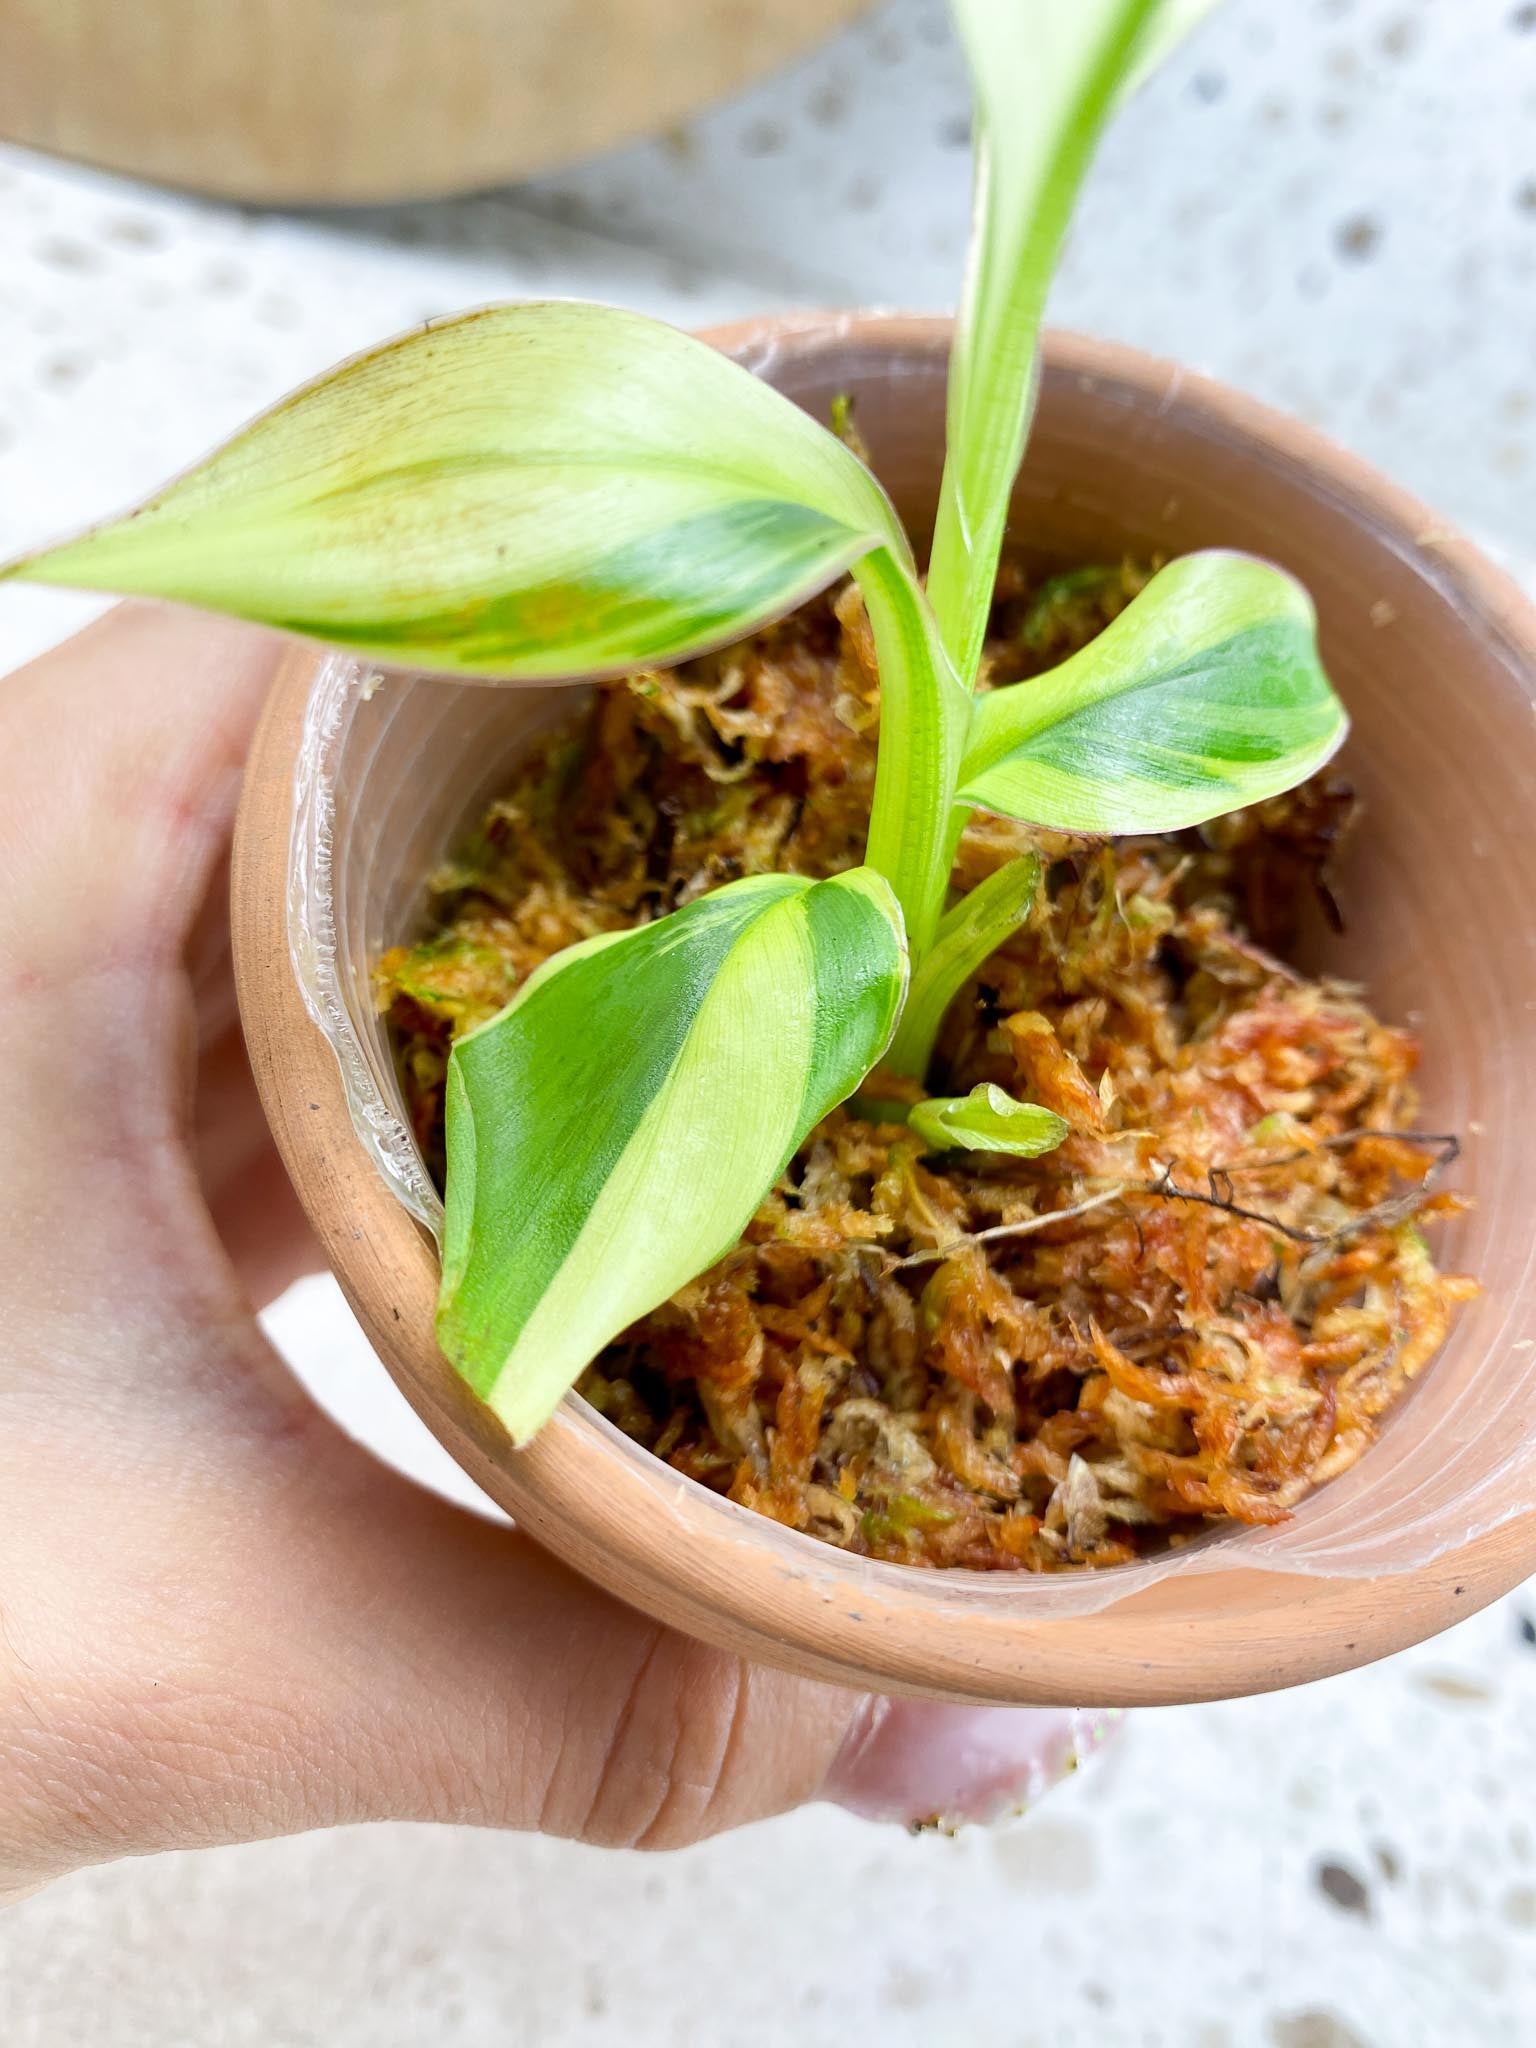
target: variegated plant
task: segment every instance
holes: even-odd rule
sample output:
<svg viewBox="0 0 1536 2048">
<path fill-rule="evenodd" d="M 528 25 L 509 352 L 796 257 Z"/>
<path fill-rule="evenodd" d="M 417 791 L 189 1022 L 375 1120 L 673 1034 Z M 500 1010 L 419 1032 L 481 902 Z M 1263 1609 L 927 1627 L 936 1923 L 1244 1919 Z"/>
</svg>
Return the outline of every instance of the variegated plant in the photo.
<svg viewBox="0 0 1536 2048">
<path fill-rule="evenodd" d="M 546 962 L 499 1015 L 455 1044 L 448 1073 L 446 1224 L 438 1331 L 447 1356 L 522 1443 L 540 1426 L 595 1352 L 729 1248 L 811 1127 L 876 1070 L 922 1083 L 946 1006 L 1030 910 L 1039 878 L 1033 857 L 1013 862 L 947 909 L 953 855 L 968 812 L 979 806 L 1045 827 L 1099 833 L 1176 830 L 1290 788 L 1329 758 L 1346 724 L 1318 660 L 1310 600 L 1279 568 L 1234 553 L 1201 553 L 1165 567 L 1101 637 L 1045 678 L 974 691 L 1007 510 L 1034 406 L 1042 306 L 1078 186 L 1109 113 L 1210 0 L 952 0 L 975 83 L 977 163 L 972 248 L 950 372 L 948 453 L 926 588 L 891 503 L 853 452 L 770 388 L 692 339 L 626 312 L 569 303 L 498 307 L 430 326 L 347 364 L 289 399 L 131 517 L 30 557 L 0 574 L 178 599 L 342 645 L 386 663 L 509 682 L 597 675 L 680 660 L 751 632 L 851 570 L 873 625 L 883 696 L 867 865 L 826 882 L 752 875 L 647 926 L 590 940 Z M 1061 1120 L 991 1087 L 898 1110 L 925 1145 L 1036 1154 L 1061 1142 Z"/>
</svg>

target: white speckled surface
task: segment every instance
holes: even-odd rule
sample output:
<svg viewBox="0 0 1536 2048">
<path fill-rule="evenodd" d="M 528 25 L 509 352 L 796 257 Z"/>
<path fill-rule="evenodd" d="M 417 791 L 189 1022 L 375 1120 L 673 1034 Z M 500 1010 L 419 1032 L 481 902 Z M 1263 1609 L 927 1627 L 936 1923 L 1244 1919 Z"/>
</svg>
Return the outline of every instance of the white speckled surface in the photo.
<svg viewBox="0 0 1536 2048">
<path fill-rule="evenodd" d="M 905 1840 L 821 1810 L 660 1863 L 451 1830 L 381 1829 L 112 1869 L 58 1887 L 0 1920 L 0 2038 L 11 2048 L 407 2048 L 505 2043 L 798 2048 L 876 2038 L 887 2048 L 983 2041 L 995 2048 L 1445 2048 L 1536 2039 L 1536 1621 L 1529 1592 L 1392 1663 L 1286 1697 L 1143 1716 L 1111 1759 L 996 1837 Z M 964 92 L 937 0 L 897 0 L 808 66 L 672 137 L 509 195 L 346 218 L 269 216 L 212 208 L 0 152 L 0 552 L 127 500 L 306 373 L 394 327 L 480 298 L 542 292 L 615 297 L 691 324 L 774 305 L 857 301 L 941 305 L 952 296 L 965 212 Z M 1235 0 L 1121 121 L 1095 174 L 1055 305 L 1060 320 L 1183 356 L 1304 415 L 1387 467 L 1524 569 L 1536 558 L 1536 7 L 1513 0 Z M 387 1387 L 329 1285 L 313 1282 L 281 1304 L 273 1327 L 302 1370 L 360 1433 L 431 1480 L 468 1490 Z M 57 638 L 85 607 L 68 597 L 9 591 L 0 600 L 0 668 Z"/>
</svg>

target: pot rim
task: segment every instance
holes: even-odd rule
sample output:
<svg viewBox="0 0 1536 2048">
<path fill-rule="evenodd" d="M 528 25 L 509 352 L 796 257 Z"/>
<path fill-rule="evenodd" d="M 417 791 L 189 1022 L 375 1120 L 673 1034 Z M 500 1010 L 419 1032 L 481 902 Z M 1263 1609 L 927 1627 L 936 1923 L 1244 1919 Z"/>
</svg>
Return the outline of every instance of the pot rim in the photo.
<svg viewBox="0 0 1536 2048">
<path fill-rule="evenodd" d="M 1325 1676 L 1419 1641 L 1509 1590 L 1536 1567 L 1536 1512 L 1505 1522 L 1456 1549 L 1392 1576 L 1394 1598 L 1382 1600 L 1372 1579 L 1281 1571 L 1233 1556 L 1129 1592 L 1093 1614 L 1052 1612 L 1054 1581 L 963 1571 L 932 1572 L 855 1556 L 763 1519 L 673 1472 L 572 1396 L 531 1446 L 519 1452 L 441 1358 L 432 1331 L 438 1272 L 434 1248 L 387 1187 L 354 1132 L 334 1055 L 310 1019 L 288 957 L 286 876 L 295 766 L 311 682 L 324 653 L 295 646 L 277 680 L 249 762 L 235 848 L 231 912 L 242 1019 L 264 1107 L 289 1173 L 350 1304 L 405 1398 L 464 1467 L 539 1542 L 631 1604 L 732 1651 L 835 1682 L 970 1701 L 1154 1704 L 1255 1692 Z M 1109 401 L 1160 414 L 1178 406 L 1182 425 L 1228 442 L 1262 442 L 1269 465 L 1286 467 L 1392 546 L 1475 635 L 1518 668 L 1536 658 L 1536 612 L 1511 580 L 1409 494 L 1315 432 L 1212 380 L 1118 344 L 1053 332 L 1045 350 L 1050 371 L 1084 380 Z M 756 319 L 709 331 L 704 338 L 761 371 L 786 352 L 841 343 L 888 357 L 943 355 L 952 329 L 947 317 L 843 313 Z"/>
</svg>

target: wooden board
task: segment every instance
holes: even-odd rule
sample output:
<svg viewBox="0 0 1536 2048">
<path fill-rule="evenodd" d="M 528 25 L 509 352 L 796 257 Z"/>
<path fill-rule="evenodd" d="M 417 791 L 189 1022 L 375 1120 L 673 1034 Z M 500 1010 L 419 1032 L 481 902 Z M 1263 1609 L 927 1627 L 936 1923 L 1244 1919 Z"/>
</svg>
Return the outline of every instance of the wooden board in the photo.
<svg viewBox="0 0 1536 2048">
<path fill-rule="evenodd" d="M 210 194 L 261 201 L 359 202 L 464 191 L 504 182 L 660 130 L 802 52 L 860 11 L 867 0 L 0 0 L 0 135 L 36 148 Z"/>
</svg>

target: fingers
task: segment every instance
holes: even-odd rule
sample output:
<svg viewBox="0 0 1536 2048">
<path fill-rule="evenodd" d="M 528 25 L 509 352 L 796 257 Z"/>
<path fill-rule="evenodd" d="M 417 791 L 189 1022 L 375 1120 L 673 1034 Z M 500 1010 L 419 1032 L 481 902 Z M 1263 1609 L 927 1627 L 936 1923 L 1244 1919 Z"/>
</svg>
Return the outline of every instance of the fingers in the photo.
<svg viewBox="0 0 1536 2048">
<path fill-rule="evenodd" d="M 912 1822 L 990 1817 L 1036 1795 L 1074 1756 L 1072 1716 L 872 1704 L 843 1691 L 754 1668 L 659 1628 L 573 1576 L 521 1537 L 423 1495 L 320 1427 L 261 1447 L 268 1494 L 258 1525 L 235 1501 L 228 1459 L 219 1486 L 184 1486 L 152 1560 L 124 1574 L 93 1527 L 74 1531 L 73 1551 L 104 1573 L 115 1619 L 109 1646 L 85 1632 L 62 1652 L 34 1626 L 10 1647 L 25 1658 L 31 1693 L 65 1700 L 41 1733 L 0 1687 L 0 1782 L 0 1879 L 19 1885 L 79 1862 L 160 1848 L 196 1846 L 372 1818 L 419 1818 L 538 1829 L 611 1846 L 674 1847 L 823 1796 L 875 1818 Z"/>
<path fill-rule="evenodd" d="M 248 1300 L 258 1309 L 266 1306 L 295 1279 L 324 1269 L 325 1260 L 277 1153 L 251 1076 L 240 1026 L 231 1023 L 217 1040 L 204 1047 L 196 1069 L 195 1146 L 199 1177 L 214 1227 Z"/>
<path fill-rule="evenodd" d="M 120 1164 L 178 1136 L 187 1109 L 196 1023 L 181 965 L 183 947 L 227 844 L 248 737 L 272 670 L 275 643 L 257 633 L 151 608 L 125 607 L 0 684 L 0 959 L 0 1068 L 5 1074 L 13 1155 L 28 1182 L 17 1201 L 35 1213 L 38 1202 L 83 1221 L 99 1210 L 97 1167 Z M 46 1217 L 44 1242 L 57 1241 L 58 1217 Z"/>
<path fill-rule="evenodd" d="M 10 1191 L 27 1240 L 28 1272 L 67 1262 L 78 1286 L 96 1274 L 110 1293 L 121 1285 L 116 1261 L 169 1257 L 179 1234 L 187 1257 L 203 1257 L 206 1287 L 228 1286 L 227 1268 L 207 1255 L 206 1224 L 179 1156 L 192 1117 L 196 1052 L 196 1142 L 207 1198 L 244 1284 L 257 1302 L 317 1262 L 307 1229 L 273 1159 L 236 1024 L 227 924 L 227 848 L 248 743 L 280 646 L 255 630 L 156 607 L 126 606 L 0 684 L 0 958 L 0 1045 L 16 1181 Z"/>
<path fill-rule="evenodd" d="M 356 1577 L 340 1605 L 353 1613 L 364 1603 L 361 1587 L 387 1573 L 393 1589 L 384 1637 L 373 1606 L 345 1690 L 366 1694 L 391 1725 L 374 1730 L 354 1793 L 362 1813 L 485 1823 L 548 1832 L 606 1846 L 670 1849 L 828 1796 L 868 1817 L 901 1822 L 991 1818 L 1038 1794 L 1076 1755 L 1074 1716 L 1056 1713 L 999 1714 L 910 1703 L 874 1703 L 861 1695 L 753 1666 L 661 1627 L 580 1580 L 515 1532 L 479 1522 L 370 1467 L 344 1505 L 326 1540 L 333 1568 Z M 346 1624 L 333 1612 L 325 1638 L 347 1640 Z M 378 1550 L 381 1515 L 392 1532 L 387 1560 Z"/>
<path fill-rule="evenodd" d="M 275 1149 L 269 1144 L 235 1181 L 208 1197 L 213 1226 L 247 1300 L 258 1311 L 270 1306 L 294 1281 L 326 1270 L 326 1261 Z"/>
<path fill-rule="evenodd" d="M 262 634 L 149 607 L 126 607 L 0 684 L 0 1067 L 6 1086 L 5 1258 L 0 1260 L 0 1316 L 9 1338 L 0 1356 L 2 1390 L 90 1414 L 99 1429 L 117 1401 L 203 1412 L 220 1397 L 238 1411 L 254 1400 L 285 1418 L 301 1397 L 250 1329 L 241 1278 L 258 1301 L 312 1261 L 307 1234 L 272 1163 L 235 1023 L 222 878 L 244 756 L 278 647 Z M 210 1369 L 211 1338 L 244 1358 L 243 1376 Z M 209 1216 L 210 1191 L 241 1271 L 233 1272 Z M 212 1189 L 201 1184 L 192 1148 L 195 1094 L 199 1137 Z M 202 1089 L 195 1088 L 198 1049 L 207 1056 Z"/>
<path fill-rule="evenodd" d="M 19 964 L 33 985 L 58 993 L 105 965 L 178 956 L 227 840 L 249 739 L 277 658 L 278 641 L 250 628 L 150 606 L 123 606 L 0 684 L 0 956 Z"/>
<path fill-rule="evenodd" d="M 193 1146 L 202 1190 L 218 1236 L 249 1301 L 258 1309 L 266 1306 L 295 1279 L 324 1269 L 325 1260 L 276 1152 L 250 1067 L 238 1012 L 229 925 L 229 861 L 218 860 L 186 943 L 185 965 L 194 1014 L 197 1051 L 193 1109 Z"/>
</svg>

